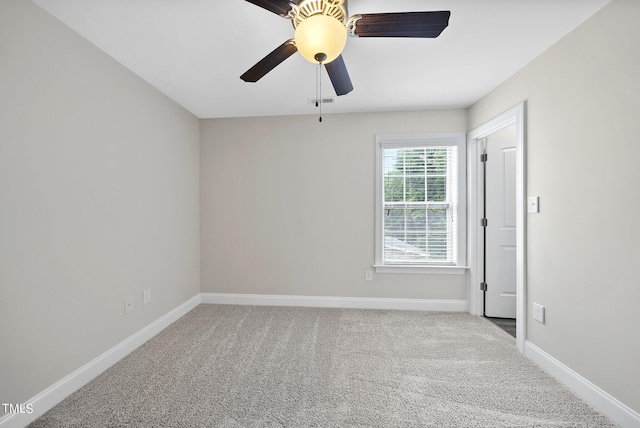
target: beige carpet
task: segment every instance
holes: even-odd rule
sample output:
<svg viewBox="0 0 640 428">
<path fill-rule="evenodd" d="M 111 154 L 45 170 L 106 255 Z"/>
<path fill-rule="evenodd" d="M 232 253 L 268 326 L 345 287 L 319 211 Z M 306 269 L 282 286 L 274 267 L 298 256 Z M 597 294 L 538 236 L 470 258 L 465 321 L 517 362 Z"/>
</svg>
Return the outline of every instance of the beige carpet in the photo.
<svg viewBox="0 0 640 428">
<path fill-rule="evenodd" d="M 610 427 L 615 425 L 515 351 L 513 338 L 488 321 L 467 314 L 428 312 L 201 305 L 33 423 L 32 427 L 462 427 Z"/>
</svg>

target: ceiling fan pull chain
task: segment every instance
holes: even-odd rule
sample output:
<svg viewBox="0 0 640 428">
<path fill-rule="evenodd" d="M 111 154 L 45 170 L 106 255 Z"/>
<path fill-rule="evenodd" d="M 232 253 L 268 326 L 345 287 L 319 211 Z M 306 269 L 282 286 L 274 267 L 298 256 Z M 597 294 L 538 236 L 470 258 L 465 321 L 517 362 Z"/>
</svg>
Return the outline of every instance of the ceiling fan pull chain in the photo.
<svg viewBox="0 0 640 428">
<path fill-rule="evenodd" d="M 317 66 L 316 83 L 316 106 L 319 106 L 320 110 L 319 122 L 322 122 L 322 86 L 321 81 L 322 81 L 321 77 L 322 75 L 321 70 L 323 62 L 327 59 L 327 55 L 323 53 L 317 53 L 314 57 L 318 64 Z"/>
<path fill-rule="evenodd" d="M 321 69 L 322 63 L 319 61 L 316 67 L 316 93 L 315 106 L 320 109 L 319 122 L 322 122 L 322 106 L 321 83 Z"/>
<path fill-rule="evenodd" d="M 319 107 L 319 72 L 320 64 L 319 62 L 316 66 L 315 71 L 315 77 L 316 81 L 315 90 L 316 90 L 315 97 L 315 104 L 316 108 Z"/>
<path fill-rule="evenodd" d="M 318 71 L 319 91 L 319 114 L 320 114 L 319 118 L 319 122 L 322 122 L 322 105 L 323 101 L 322 96 L 322 63 L 320 62 L 318 66 Z"/>
</svg>

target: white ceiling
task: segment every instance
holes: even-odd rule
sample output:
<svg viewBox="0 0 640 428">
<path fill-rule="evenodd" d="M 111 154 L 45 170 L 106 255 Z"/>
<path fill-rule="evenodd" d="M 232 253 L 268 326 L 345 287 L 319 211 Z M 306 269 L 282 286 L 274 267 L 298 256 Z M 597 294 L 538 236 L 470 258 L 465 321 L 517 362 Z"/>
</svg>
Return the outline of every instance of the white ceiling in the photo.
<svg viewBox="0 0 640 428">
<path fill-rule="evenodd" d="M 152 85 L 200 118 L 277 115 L 313 114 L 317 109 L 307 101 L 315 96 L 315 66 L 296 53 L 256 83 L 245 83 L 238 77 L 267 54 L 293 35 L 291 22 L 243 0 L 33 0 L 39 5 Z M 468 107 L 517 71 L 604 6 L 611 0 L 349 0 L 349 14 L 439 10 L 451 10 L 450 26 L 436 39 L 349 38 L 343 55 L 355 89 L 322 108 L 325 113 L 433 109 Z M 323 96 L 335 96 L 328 75 L 323 76 Z"/>
</svg>

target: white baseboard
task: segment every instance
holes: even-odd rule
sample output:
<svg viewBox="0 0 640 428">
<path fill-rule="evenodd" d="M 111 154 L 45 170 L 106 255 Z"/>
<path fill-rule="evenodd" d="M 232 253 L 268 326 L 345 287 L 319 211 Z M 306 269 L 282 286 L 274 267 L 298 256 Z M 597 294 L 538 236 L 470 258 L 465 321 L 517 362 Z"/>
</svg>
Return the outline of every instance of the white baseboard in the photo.
<svg viewBox="0 0 640 428">
<path fill-rule="evenodd" d="M 113 365 L 201 303 L 201 296 L 198 294 L 145 327 L 112 348 L 30 399 L 23 405 L 31 404 L 32 413 L 9 413 L 0 418 L 0 428 L 23 428 L 45 413 L 60 402 Z"/>
<path fill-rule="evenodd" d="M 201 293 L 202 303 L 207 304 L 225 304 L 271 306 L 288 306 L 311 307 L 338 308 L 372 309 L 407 310 L 462 312 L 467 312 L 467 300 L 405 299 L 391 298 L 331 297 L 321 296 L 270 295 L 214 293 Z"/>
<path fill-rule="evenodd" d="M 636 412 L 600 388 L 553 357 L 529 341 L 525 341 L 525 355 L 546 371 L 568 387 L 601 412 L 606 415 L 623 428 L 640 428 L 640 414 Z"/>
</svg>

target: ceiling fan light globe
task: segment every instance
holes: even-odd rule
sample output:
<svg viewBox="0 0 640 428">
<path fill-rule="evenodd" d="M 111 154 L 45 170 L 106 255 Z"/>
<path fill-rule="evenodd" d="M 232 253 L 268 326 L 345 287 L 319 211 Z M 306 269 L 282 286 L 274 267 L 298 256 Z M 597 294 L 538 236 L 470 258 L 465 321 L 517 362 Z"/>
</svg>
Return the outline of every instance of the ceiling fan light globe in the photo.
<svg viewBox="0 0 640 428">
<path fill-rule="evenodd" d="M 298 24 L 294 36 L 297 49 L 303 57 L 314 64 L 318 63 L 316 56 L 318 54 L 325 54 L 326 58 L 322 63 L 329 63 L 338 57 L 345 47 L 347 38 L 347 31 L 345 26 L 337 19 L 323 14 L 317 14 L 311 16 Z"/>
</svg>

